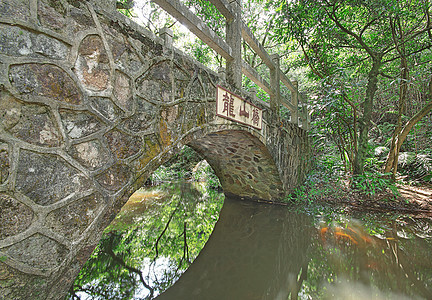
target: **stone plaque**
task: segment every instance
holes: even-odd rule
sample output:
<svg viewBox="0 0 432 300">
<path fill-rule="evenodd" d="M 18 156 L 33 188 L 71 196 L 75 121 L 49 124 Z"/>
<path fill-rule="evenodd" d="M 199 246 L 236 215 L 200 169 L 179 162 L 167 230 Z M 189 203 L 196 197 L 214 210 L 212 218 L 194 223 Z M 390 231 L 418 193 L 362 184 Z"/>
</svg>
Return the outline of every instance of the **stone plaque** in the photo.
<svg viewBox="0 0 432 300">
<path fill-rule="evenodd" d="M 260 130 L 262 129 L 262 111 L 263 110 L 248 102 L 244 99 L 234 94 L 221 86 L 217 86 L 217 115 L 224 118 L 253 127 Z"/>
</svg>

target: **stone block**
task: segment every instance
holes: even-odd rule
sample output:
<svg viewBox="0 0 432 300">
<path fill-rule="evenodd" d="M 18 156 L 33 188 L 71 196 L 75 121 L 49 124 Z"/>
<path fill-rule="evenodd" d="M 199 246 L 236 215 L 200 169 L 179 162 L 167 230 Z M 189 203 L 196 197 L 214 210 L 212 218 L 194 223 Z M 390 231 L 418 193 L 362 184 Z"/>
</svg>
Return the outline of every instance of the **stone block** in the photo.
<svg viewBox="0 0 432 300">
<path fill-rule="evenodd" d="M 150 67 L 143 75 L 139 77 L 136 81 L 137 90 L 140 96 L 147 100 L 157 102 L 169 102 L 173 99 L 172 90 L 172 75 L 170 63 L 167 61 L 163 61 Z"/>
<path fill-rule="evenodd" d="M 114 61 L 117 67 L 122 70 L 129 74 L 133 74 L 139 71 L 143 67 L 143 63 L 140 59 L 135 50 L 128 40 L 124 38 L 123 39 L 117 38 L 116 39 L 108 37 L 109 42 Z M 134 42 L 133 40 L 130 42 Z"/>
<path fill-rule="evenodd" d="M 46 291 L 48 287 L 48 281 L 46 277 L 33 275 L 24 273 L 10 267 L 5 264 L 0 262 L 0 291 L 1 289 L 0 299 L 5 300 L 14 299 L 23 299 L 42 300 L 46 300 Z"/>
<path fill-rule="evenodd" d="M 63 260 L 68 252 L 66 247 L 54 240 L 41 234 L 37 233 L 11 246 L 2 249 L 8 257 L 32 267 L 42 269 L 51 269 L 57 267 Z"/>
<path fill-rule="evenodd" d="M 64 6 L 62 1 L 52 0 L 38 0 L 38 18 L 42 26 L 43 26 L 55 31 L 62 31 L 66 28 L 67 24 L 67 17 L 66 19 L 67 12 L 67 8 Z"/>
<path fill-rule="evenodd" d="M 114 131 L 107 132 L 104 136 L 110 149 L 114 156 L 118 159 L 124 159 L 136 154 L 142 149 L 143 145 L 142 141 L 140 137 L 128 135 L 116 130 L 112 130 Z"/>
<path fill-rule="evenodd" d="M 53 117 L 48 107 L 43 105 L 23 105 L 13 114 L 17 114 L 13 116 L 8 115 L 7 118 L 14 118 L 15 116 L 19 116 L 18 122 L 8 130 L 17 138 L 28 143 L 40 146 L 52 147 L 56 147 L 60 146 L 62 139 L 55 122 L 53 122 Z"/>
<path fill-rule="evenodd" d="M 0 17 L 7 18 L 14 20 L 18 20 L 27 21 L 30 19 L 30 12 L 29 1 L 27 0 L 2 0 L 0 3 Z"/>
<path fill-rule="evenodd" d="M 10 172 L 10 162 L 9 147 L 7 143 L 6 143 L 2 140 L 0 140 L 0 184 L 1 184 L 5 183 L 9 176 Z"/>
<path fill-rule="evenodd" d="M 64 127 L 66 133 L 70 138 L 75 139 L 85 137 L 98 131 L 103 128 L 103 123 L 94 115 L 88 112 L 67 110 L 63 108 L 60 112 L 62 123 Z"/>
<path fill-rule="evenodd" d="M 159 115 L 157 106 L 154 105 L 138 97 L 136 111 L 134 115 L 124 120 L 122 124 L 124 128 L 133 132 L 138 133 L 143 131 L 150 127 L 157 115 Z"/>
<path fill-rule="evenodd" d="M 91 181 L 71 166 L 64 160 L 56 155 L 42 154 L 25 150 L 21 150 L 17 168 L 16 189 L 28 197 L 36 203 L 40 205 L 50 205 L 66 197 L 75 192 L 79 193 L 88 190 L 91 186 Z"/>
<path fill-rule="evenodd" d="M 102 40 L 98 35 L 87 35 L 81 42 L 78 51 L 78 57 L 75 66 L 75 72 L 83 85 L 87 88 L 94 91 L 101 91 L 108 88 L 110 77 L 110 69 L 108 56 Z"/>
<path fill-rule="evenodd" d="M 78 161 L 82 165 L 90 170 L 95 170 L 102 167 L 106 165 L 109 160 L 110 162 L 110 157 L 109 153 L 101 143 L 100 141 L 96 140 L 91 140 L 91 141 L 80 143 L 72 146 L 69 152 L 72 157 Z"/>
<path fill-rule="evenodd" d="M 196 77 L 188 89 L 187 95 L 189 99 L 197 101 L 205 101 L 206 95 L 206 94 L 202 85 L 199 79 L 197 78 Z"/>
<path fill-rule="evenodd" d="M 9 75 L 11 85 L 17 89 L 22 95 L 36 96 L 40 96 L 66 103 L 78 105 L 82 103 L 82 97 L 80 92 L 75 83 L 72 79 L 65 71 L 58 67 L 50 64 L 29 63 L 29 64 L 12 65 L 10 68 Z"/>
<path fill-rule="evenodd" d="M 31 224 L 34 216 L 34 214 L 31 208 L 18 201 L 11 196 L 5 193 L 0 193 L 0 240 L 17 234 L 22 232 L 28 228 Z"/>
<path fill-rule="evenodd" d="M 116 164 L 107 169 L 106 171 L 96 177 L 96 180 L 106 189 L 110 191 L 117 191 L 127 184 L 131 176 L 131 172 L 129 167 L 123 164 Z"/>
<path fill-rule="evenodd" d="M 92 97 L 91 99 L 90 97 L 91 107 L 98 112 L 107 119 L 111 121 L 114 121 L 123 115 L 122 111 L 112 102 L 110 98 L 100 97 Z"/>
<path fill-rule="evenodd" d="M 118 71 L 115 72 L 115 77 L 113 93 L 116 100 L 116 104 L 124 110 L 127 111 L 132 111 L 133 107 L 134 107 L 133 102 L 132 94 L 131 79 L 125 73 Z"/>
<path fill-rule="evenodd" d="M 44 34 L 39 34 L 26 30 L 21 27 L 8 25 L 4 24 L 0 24 L 0 54 L 3 54 L 11 56 L 20 56 L 44 58 L 45 57 L 58 60 L 65 60 L 69 52 L 69 47 L 62 42 L 52 37 L 50 37 Z"/>
<path fill-rule="evenodd" d="M 60 233 L 69 239 L 78 239 L 80 236 L 94 220 L 99 212 L 102 208 L 104 203 L 102 196 L 98 193 L 85 197 L 59 209 L 55 210 L 48 214 L 45 225 L 55 231 Z"/>
<path fill-rule="evenodd" d="M 74 34 L 75 33 L 81 32 L 87 29 L 94 28 L 95 26 L 94 22 L 91 16 L 88 12 L 88 10 L 84 3 L 78 0 L 74 0 L 76 2 L 74 6 L 70 6 L 69 11 L 69 20 L 71 24 L 71 30 Z M 81 4 L 83 7 L 83 9 L 80 9 Z"/>
</svg>

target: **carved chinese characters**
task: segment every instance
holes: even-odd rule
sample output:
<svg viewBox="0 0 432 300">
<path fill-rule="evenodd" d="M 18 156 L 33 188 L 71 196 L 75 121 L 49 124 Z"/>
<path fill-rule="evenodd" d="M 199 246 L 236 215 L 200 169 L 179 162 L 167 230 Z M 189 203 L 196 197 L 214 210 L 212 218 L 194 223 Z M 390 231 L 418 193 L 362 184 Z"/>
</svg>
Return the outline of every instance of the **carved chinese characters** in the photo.
<svg viewBox="0 0 432 300">
<path fill-rule="evenodd" d="M 262 110 L 238 96 L 219 86 L 217 88 L 217 115 L 221 117 L 241 123 L 258 129 L 262 129 Z"/>
</svg>

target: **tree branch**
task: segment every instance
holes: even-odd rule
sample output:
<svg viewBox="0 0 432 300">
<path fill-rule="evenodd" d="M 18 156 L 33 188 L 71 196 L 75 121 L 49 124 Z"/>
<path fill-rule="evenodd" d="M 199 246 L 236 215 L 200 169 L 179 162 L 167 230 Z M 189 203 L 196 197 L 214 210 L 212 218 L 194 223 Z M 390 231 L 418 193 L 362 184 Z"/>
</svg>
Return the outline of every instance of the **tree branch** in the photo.
<svg viewBox="0 0 432 300">
<path fill-rule="evenodd" d="M 156 253 L 156 254 L 154 259 L 155 261 L 159 254 L 158 251 L 158 244 L 160 241 L 162 237 L 168 228 L 169 225 L 174 215 L 177 210 L 177 207 L 172 213 L 162 232 L 159 236 L 155 243 L 155 246 L 154 246 Z"/>
<path fill-rule="evenodd" d="M 353 37 L 371 57 L 375 57 L 375 53 L 372 50 L 364 41 L 361 36 L 358 35 L 352 31 L 341 24 L 337 18 L 335 8 L 331 14 L 325 7 L 324 9 L 325 11 L 329 17 L 335 24 L 340 29 L 347 34 Z"/>
<path fill-rule="evenodd" d="M 113 243 L 113 237 L 110 237 L 109 241 L 109 245 L 105 250 L 106 253 L 111 256 L 114 261 L 115 262 L 126 269 L 130 272 L 137 274 L 139 277 L 141 282 L 144 286 L 146 288 L 150 291 L 150 298 L 152 298 L 154 294 L 154 289 L 146 283 L 142 274 L 141 270 L 138 269 L 127 265 L 122 258 L 118 257 L 113 251 L 112 249 Z"/>
<path fill-rule="evenodd" d="M 374 18 L 363 27 L 359 34 L 360 39 L 361 38 L 366 29 L 371 25 L 378 19 Z"/>
</svg>

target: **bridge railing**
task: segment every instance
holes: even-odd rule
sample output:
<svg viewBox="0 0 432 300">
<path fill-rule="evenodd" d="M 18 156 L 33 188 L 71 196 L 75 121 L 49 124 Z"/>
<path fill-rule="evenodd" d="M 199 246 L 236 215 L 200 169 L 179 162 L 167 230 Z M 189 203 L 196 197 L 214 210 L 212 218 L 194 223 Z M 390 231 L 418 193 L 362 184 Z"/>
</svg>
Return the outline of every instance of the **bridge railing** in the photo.
<svg viewBox="0 0 432 300">
<path fill-rule="evenodd" d="M 233 0 L 228 3 L 227 0 L 209 0 L 220 12 L 226 18 L 226 41 L 218 35 L 211 29 L 196 15 L 178 0 L 151 0 L 175 18 L 210 47 L 223 57 L 226 61 L 226 79 L 229 84 L 239 89 L 242 89 L 242 73 L 250 79 L 270 96 L 270 108 L 275 111 L 279 112 L 280 105 L 282 105 L 290 110 L 292 123 L 299 125 L 299 118 L 301 121 L 301 127 L 308 130 L 310 122 L 306 98 L 299 93 L 297 81 L 291 81 L 280 69 L 280 60 L 278 54 L 268 54 L 264 47 L 255 37 L 247 25 L 242 22 L 241 17 L 241 0 Z M 242 39 L 253 49 L 270 71 L 270 83 L 260 76 L 257 71 L 246 62 L 242 60 L 241 53 L 241 45 Z M 288 88 L 291 93 L 291 100 L 281 96 L 280 87 L 280 81 Z"/>
</svg>

